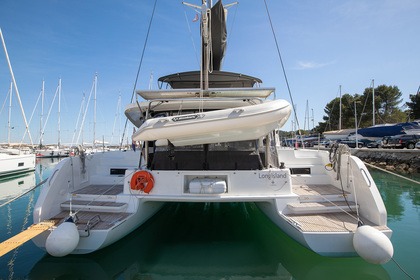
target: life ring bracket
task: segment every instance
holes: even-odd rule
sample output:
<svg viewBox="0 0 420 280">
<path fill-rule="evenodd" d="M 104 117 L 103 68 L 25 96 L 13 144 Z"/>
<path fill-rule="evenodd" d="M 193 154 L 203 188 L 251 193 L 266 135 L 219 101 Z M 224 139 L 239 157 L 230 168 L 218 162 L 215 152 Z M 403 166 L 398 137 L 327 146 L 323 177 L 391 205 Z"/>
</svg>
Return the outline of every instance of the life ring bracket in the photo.
<svg viewBox="0 0 420 280">
<path fill-rule="evenodd" d="M 144 170 L 141 170 L 134 173 L 130 181 L 130 186 L 131 190 L 134 190 L 141 191 L 148 194 L 150 193 L 154 186 L 154 179 L 153 175 L 149 172 Z"/>
</svg>

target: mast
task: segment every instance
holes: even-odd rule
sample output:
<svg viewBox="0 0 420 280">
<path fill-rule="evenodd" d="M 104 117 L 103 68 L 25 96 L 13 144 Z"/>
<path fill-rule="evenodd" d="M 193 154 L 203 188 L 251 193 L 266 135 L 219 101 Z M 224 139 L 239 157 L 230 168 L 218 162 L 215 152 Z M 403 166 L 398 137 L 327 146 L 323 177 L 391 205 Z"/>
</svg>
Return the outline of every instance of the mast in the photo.
<svg viewBox="0 0 420 280">
<path fill-rule="evenodd" d="M 310 126 L 309 124 L 310 120 L 309 113 L 309 104 L 307 99 L 306 103 L 305 114 L 304 130 L 305 132 L 306 130 L 306 125 L 307 123 L 307 128 L 308 132 L 310 130 Z"/>
<path fill-rule="evenodd" d="M 114 121 L 112 133 L 111 139 L 110 143 L 112 144 L 113 142 L 114 134 L 116 123 L 118 123 L 118 135 L 122 135 L 120 133 L 120 129 L 119 125 L 120 123 L 121 107 L 121 92 L 119 92 L 119 94 L 116 111 L 114 119 Z M 118 139 L 118 143 L 120 143 L 120 139 Z"/>
<path fill-rule="evenodd" d="M 82 119 L 81 128 L 80 126 L 79 136 L 81 135 L 81 142 L 82 148 L 84 145 L 84 133 L 83 135 L 84 129 L 84 123 L 86 111 L 85 110 L 85 93 L 83 93 L 83 97 L 82 106 L 81 106 L 84 113 Z M 79 143 L 79 137 L 77 139 L 77 143 Z M 87 103 L 86 108 L 87 110 L 88 105 Z M 88 102 L 89 104 L 89 101 Z"/>
<path fill-rule="evenodd" d="M 220 0 L 213 6 L 213 0 L 202 0 L 201 6 L 191 4 L 183 2 L 184 5 L 194 8 L 196 12 L 201 14 L 201 21 L 200 25 L 201 35 L 201 54 L 200 77 L 200 90 L 208 90 L 209 86 L 209 73 L 213 71 L 213 70 L 220 71 L 226 48 L 227 37 L 226 22 L 226 9 L 238 3 L 236 2 L 224 6 Z"/>
<path fill-rule="evenodd" d="M 94 116 L 93 133 L 93 145 L 92 147 L 95 152 L 96 144 L 96 118 L 97 100 L 97 73 L 95 73 L 94 82 Z"/>
<path fill-rule="evenodd" d="M 45 82 L 43 79 L 42 83 L 41 96 L 41 108 L 40 125 L 40 133 L 39 140 L 40 138 L 39 148 L 43 147 L 42 146 L 43 138 L 43 125 L 44 107 L 45 89 Z"/>
<path fill-rule="evenodd" d="M 61 127 L 60 123 L 61 105 L 61 78 L 59 78 L 58 93 L 58 143 L 58 147 L 56 148 L 60 148 L 61 143 Z"/>
<path fill-rule="evenodd" d="M 341 89 L 341 85 L 339 85 L 339 89 L 340 97 L 339 102 L 340 100 L 339 105 L 339 130 L 343 129 L 342 128 L 342 100 Z"/>
<path fill-rule="evenodd" d="M 375 124 L 375 94 L 374 83 L 374 79 L 372 79 L 372 93 L 373 91 L 372 98 L 372 117 L 373 115 L 372 122 L 373 127 Z"/>
<path fill-rule="evenodd" d="M 77 144 L 79 143 L 75 143 L 74 140 L 77 130 L 78 130 L 80 118 L 83 112 L 84 112 L 83 108 L 84 110 L 85 95 L 84 91 L 83 94 L 81 104 L 79 111 L 78 117 L 76 123 L 76 124 L 73 135 L 71 143 L 71 146 L 73 146 L 73 144 Z M 80 129 L 82 129 L 81 127 Z"/>
<path fill-rule="evenodd" d="M 208 80 L 209 65 L 210 53 L 210 48 L 209 43 L 210 45 L 209 32 L 209 18 L 208 14 L 210 10 L 207 5 L 206 0 L 202 0 L 201 13 L 202 17 L 201 24 L 202 42 L 203 42 L 201 47 L 203 56 L 203 59 L 201 69 L 201 73 L 203 82 L 200 87 L 204 90 L 208 90 L 209 85 Z"/>
<path fill-rule="evenodd" d="M 13 86 L 13 82 L 11 82 L 9 90 L 9 102 L 8 119 L 8 146 L 10 146 L 11 138 L 11 116 L 12 100 Z"/>
<path fill-rule="evenodd" d="M 356 139 L 355 137 L 356 145 L 355 147 L 357 150 L 358 146 L 358 131 L 357 116 L 357 101 L 354 101 L 354 105 L 355 119 L 355 135 Z"/>
<path fill-rule="evenodd" d="M 25 125 L 26 128 L 25 133 L 27 132 L 30 139 L 31 146 L 33 143 L 26 117 L 21 100 L 16 81 L 14 75 L 10 60 L 8 54 L 2 31 L 0 27 L 0 35 L 5 54 L 12 80 L 15 90 L 16 95 L 18 100 L 19 106 L 20 104 L 21 111 Z"/>
<path fill-rule="evenodd" d="M 313 108 L 311 108 L 312 116 L 311 121 L 312 119 L 312 131 L 314 131 L 314 113 Z"/>
</svg>

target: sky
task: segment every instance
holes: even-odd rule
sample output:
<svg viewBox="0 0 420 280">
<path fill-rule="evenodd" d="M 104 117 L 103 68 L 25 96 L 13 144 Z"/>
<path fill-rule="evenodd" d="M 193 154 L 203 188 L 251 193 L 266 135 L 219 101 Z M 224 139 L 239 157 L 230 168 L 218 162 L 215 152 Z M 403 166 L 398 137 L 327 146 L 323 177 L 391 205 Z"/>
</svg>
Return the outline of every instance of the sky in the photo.
<svg viewBox="0 0 420 280">
<path fill-rule="evenodd" d="M 125 125 L 124 107 L 129 104 L 134 89 L 158 89 L 157 78 L 168 74 L 199 69 L 199 23 L 193 21 L 196 11 L 174 0 L 158 0 L 149 35 L 146 41 L 150 19 L 155 1 L 110 0 L 70 1 L 46 0 L 39 1 L 23 0 L 0 0 L 0 23 L 27 120 L 33 115 L 29 126 L 33 142 L 39 143 L 41 108 L 40 94 L 43 80 L 45 81 L 44 122 L 51 107 L 51 111 L 44 133 L 43 144 L 58 143 L 58 97 L 52 103 L 60 78 L 62 83 L 60 130 L 61 143 L 70 143 L 76 139 L 91 142 L 95 133 L 96 139 L 117 144 Z M 275 33 L 274 38 L 263 0 L 243 0 L 229 9 L 227 23 L 228 38 L 226 55 L 223 64 L 223 70 L 251 75 L 262 79 L 264 87 L 276 87 L 276 99 L 285 99 L 291 102 L 276 45 L 277 41 L 301 129 L 311 127 L 323 120 L 325 104 L 339 96 L 339 85 L 343 93 L 360 94 L 374 82 L 375 86 L 382 85 L 397 86 L 403 94 L 402 106 L 420 86 L 420 0 L 299 0 L 266 0 Z M 11 77 L 3 49 L 0 50 L 0 142 L 7 142 L 9 102 L 7 98 Z M 12 99 L 11 142 L 21 142 L 25 127 L 15 94 Z M 77 121 L 81 122 L 82 97 L 85 93 L 85 109 L 95 76 L 97 74 L 96 123 L 94 119 L 93 96 L 90 100 L 82 132 L 76 127 Z M 291 117 L 282 130 L 292 130 Z M 135 82 L 140 64 L 140 70 L 136 87 Z M 200 0 L 189 0 L 199 6 Z M 133 126 L 129 126 L 127 135 L 131 134 Z M 234 2 L 224 0 L 224 5 Z M 26 135 L 25 142 L 31 141 Z"/>
</svg>

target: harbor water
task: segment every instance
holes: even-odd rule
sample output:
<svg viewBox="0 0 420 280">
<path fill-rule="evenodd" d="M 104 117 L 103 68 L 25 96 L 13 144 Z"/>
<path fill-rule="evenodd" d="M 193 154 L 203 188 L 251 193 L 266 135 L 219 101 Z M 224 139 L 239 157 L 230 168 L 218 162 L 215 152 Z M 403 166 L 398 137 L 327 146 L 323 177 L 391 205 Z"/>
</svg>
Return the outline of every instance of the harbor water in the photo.
<svg viewBox="0 0 420 280">
<path fill-rule="evenodd" d="M 329 258 L 320 256 L 303 247 L 282 232 L 252 203 L 170 203 L 149 221 L 122 240 L 100 251 L 86 255 L 72 255 L 61 258 L 53 258 L 37 247 L 30 241 L 0 258 L 0 279 L 362 279 L 409 279 L 393 260 L 383 265 L 368 264 L 360 258 Z M 379 188 L 388 212 L 388 225 L 393 231 L 394 259 L 406 272 L 416 279 L 420 279 L 420 185 L 377 170 L 370 170 Z M 13 198 L 26 191 L 49 176 L 58 160 L 43 159 L 38 162 L 35 172 L 16 178 L 0 181 L 0 242 L 15 235 L 32 224 L 32 210 L 42 187 L 33 190 L 7 204 Z M 413 179 L 420 180 L 420 176 L 414 176 Z"/>
</svg>

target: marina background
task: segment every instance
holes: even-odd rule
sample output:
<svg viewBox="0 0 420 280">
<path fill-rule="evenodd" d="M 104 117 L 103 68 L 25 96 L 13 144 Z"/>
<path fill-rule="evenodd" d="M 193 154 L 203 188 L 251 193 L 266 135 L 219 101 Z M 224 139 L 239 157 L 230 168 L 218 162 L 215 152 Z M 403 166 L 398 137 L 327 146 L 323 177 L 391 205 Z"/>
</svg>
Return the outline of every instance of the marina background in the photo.
<svg viewBox="0 0 420 280">
<path fill-rule="evenodd" d="M 50 279 L 62 277 L 68 279 L 216 279 L 224 278 L 235 279 L 336 279 L 390 279 L 408 279 L 392 260 L 384 265 L 371 265 L 357 257 L 351 258 L 332 258 L 322 257 L 303 247 L 282 232 L 251 203 L 187 203 L 181 204 L 171 203 L 144 225 L 122 240 L 104 249 L 90 255 L 75 255 L 54 259 L 34 245 L 31 241 L 0 258 L 0 279 Z M 420 228 L 420 196 L 419 185 L 380 171 L 370 170 L 380 191 L 388 212 L 388 226 L 393 229 L 394 259 L 414 278 L 420 278 L 418 264 L 420 258 L 417 250 L 420 246 L 418 235 Z M 5 240 L 32 224 L 32 209 L 41 188 L 37 188 L 16 200 L 0 208 L 0 228 L 5 229 L 0 232 L 0 241 Z M 53 167 L 58 163 L 58 159 L 42 159 L 38 161 L 36 171 L 28 176 L 18 178 L 18 186 L 29 188 L 33 186 L 34 181 L 31 177 L 36 177 L 36 184 L 50 175 Z M 11 199 L 0 197 L 0 206 Z M 0 190 L 7 185 L 7 181 L 0 182 Z M 420 180 L 420 175 L 411 175 L 411 179 Z"/>
<path fill-rule="evenodd" d="M 123 129 L 125 118 L 122 114 L 125 104 L 129 103 L 153 5 L 150 1 L 135 3 L 125 0 L 117 3 L 110 1 L 75 1 L 71 3 L 52 1 L 43 2 L 3 0 L 0 4 L 0 26 L 3 32 L 27 117 L 31 115 L 44 79 L 46 92 L 45 111 L 49 108 L 58 83 L 58 78 L 62 79 L 61 143 L 70 143 L 84 92 L 88 97 L 95 73 L 98 73 L 97 140 L 111 142 L 113 123 L 117 120 L 115 134 Z M 322 120 L 326 101 L 337 97 L 340 84 L 344 93 L 362 93 L 375 78 L 375 84 L 395 85 L 402 91 L 404 102 L 408 101 L 409 94 L 414 94 L 419 86 L 418 67 L 420 59 L 414 46 L 419 46 L 418 27 L 420 23 L 420 3 L 414 0 L 394 1 L 359 1 L 349 0 L 337 2 L 319 1 L 315 5 L 309 0 L 297 2 L 293 1 L 268 1 L 275 29 L 280 45 L 300 122 L 303 123 L 306 101 L 313 110 L 315 123 Z M 157 88 L 156 78 L 177 71 L 186 71 L 198 68 L 199 24 L 193 21 L 195 12 L 176 1 L 158 1 L 137 88 Z M 229 38 L 227 52 L 223 67 L 227 71 L 240 71 L 259 77 L 264 77 L 264 85 L 277 87 L 277 97 L 288 99 L 287 88 L 278 61 L 271 59 L 277 56 L 263 1 L 243 1 L 229 10 L 228 29 Z M 10 76 L 3 52 L 0 56 L 0 101 L 3 106 L 10 83 Z M 13 125 L 12 142 L 20 142 L 25 129 L 14 97 L 12 121 Z M 57 142 L 57 108 L 55 103 L 44 135 L 45 143 L 53 144 Z M 93 114 L 92 100 L 84 129 L 86 142 L 92 142 Z M 6 142 L 7 103 L 0 116 L 0 142 Z M 39 104 L 30 125 L 34 141 L 38 140 L 40 109 Z M 290 120 L 283 129 L 291 129 Z M 119 94 L 122 106 L 118 109 Z"/>
</svg>

